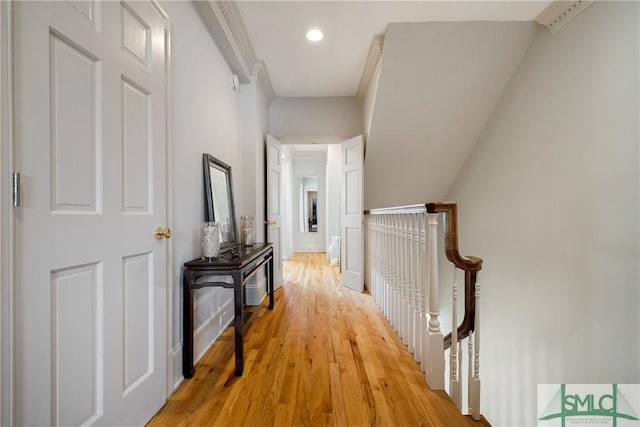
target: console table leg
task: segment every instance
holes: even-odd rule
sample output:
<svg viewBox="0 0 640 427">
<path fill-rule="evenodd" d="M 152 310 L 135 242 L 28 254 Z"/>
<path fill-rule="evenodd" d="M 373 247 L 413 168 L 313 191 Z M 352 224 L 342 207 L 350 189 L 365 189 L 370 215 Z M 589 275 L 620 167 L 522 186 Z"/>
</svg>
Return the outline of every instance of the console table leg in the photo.
<svg viewBox="0 0 640 427">
<path fill-rule="evenodd" d="M 269 307 L 268 305 L 269 310 L 272 310 L 274 306 L 274 259 L 273 252 L 267 264 L 268 271 L 267 288 L 269 295 Z"/>
<path fill-rule="evenodd" d="M 186 269 L 183 275 L 183 347 L 182 351 L 183 371 L 183 375 L 185 379 L 192 378 L 195 371 L 193 357 L 193 298 L 190 285 L 191 279 L 191 275 Z"/>
<path fill-rule="evenodd" d="M 234 321 L 235 337 L 235 367 L 234 376 L 241 376 L 243 372 L 244 359 L 243 352 L 243 307 L 244 303 L 243 298 L 243 289 L 242 276 L 239 274 L 234 274 L 232 275 L 234 282 L 234 295 L 235 317 Z"/>
</svg>

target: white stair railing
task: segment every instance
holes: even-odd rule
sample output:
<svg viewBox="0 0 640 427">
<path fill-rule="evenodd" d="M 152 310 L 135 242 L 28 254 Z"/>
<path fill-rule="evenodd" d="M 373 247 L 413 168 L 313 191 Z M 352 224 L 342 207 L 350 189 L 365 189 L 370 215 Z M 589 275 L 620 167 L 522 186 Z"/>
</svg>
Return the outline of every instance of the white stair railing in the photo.
<svg viewBox="0 0 640 427">
<path fill-rule="evenodd" d="M 366 211 L 366 281 L 373 298 L 424 372 L 426 381 L 432 390 L 445 390 L 445 351 L 449 351 L 449 371 L 448 392 L 455 404 L 463 411 L 462 397 L 466 388 L 468 414 L 475 420 L 480 420 L 480 392 L 479 359 L 480 354 L 479 309 L 480 286 L 475 280 L 482 265 L 482 260 L 475 257 L 463 257 L 458 253 L 457 238 L 457 212 L 455 203 L 427 203 L 425 204 Z M 441 216 L 446 216 L 445 226 L 445 253 L 453 268 L 451 324 L 458 325 L 458 303 L 463 300 L 465 308 L 462 324 L 445 337 L 441 329 L 438 263 L 438 221 Z M 467 382 L 462 381 L 463 365 L 463 342 L 467 340 L 468 355 Z M 464 288 L 460 287 L 456 279 L 458 268 L 464 271 Z"/>
</svg>

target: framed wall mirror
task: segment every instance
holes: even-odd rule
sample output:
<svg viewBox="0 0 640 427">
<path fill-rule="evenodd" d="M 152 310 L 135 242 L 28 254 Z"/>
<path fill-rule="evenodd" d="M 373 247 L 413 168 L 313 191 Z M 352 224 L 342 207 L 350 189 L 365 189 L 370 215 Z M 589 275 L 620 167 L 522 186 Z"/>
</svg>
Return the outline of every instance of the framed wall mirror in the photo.
<svg viewBox="0 0 640 427">
<path fill-rule="evenodd" d="M 219 223 L 220 229 L 220 249 L 222 253 L 238 245 L 237 231 L 231 172 L 231 167 L 209 154 L 203 153 L 203 160 L 204 183 L 205 203 L 205 221 Z"/>
<path fill-rule="evenodd" d="M 318 176 L 299 176 L 299 199 L 300 217 L 299 232 L 302 233 L 318 232 L 318 209 L 317 205 L 319 186 L 319 180 Z"/>
</svg>

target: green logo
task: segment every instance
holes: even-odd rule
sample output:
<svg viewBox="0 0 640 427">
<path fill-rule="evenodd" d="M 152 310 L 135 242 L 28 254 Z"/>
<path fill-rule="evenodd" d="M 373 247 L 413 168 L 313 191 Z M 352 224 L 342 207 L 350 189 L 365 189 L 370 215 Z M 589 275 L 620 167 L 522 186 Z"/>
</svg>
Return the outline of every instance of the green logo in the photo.
<svg viewBox="0 0 640 427">
<path fill-rule="evenodd" d="M 566 384 L 561 384 L 559 389 L 538 419 L 542 421 L 560 418 L 562 427 L 565 427 L 567 418 L 578 417 L 582 419 L 572 419 L 572 424 L 592 424 L 603 416 L 611 419 L 614 427 L 616 427 L 618 419 L 622 419 L 634 421 L 639 420 L 637 416 L 624 396 L 619 390 L 617 384 L 611 384 L 612 389 L 611 393 L 594 393 L 589 391 L 581 393 L 567 393 L 566 388 Z M 582 390 L 589 386 L 581 386 Z M 599 417 L 596 419 L 591 417 Z"/>
</svg>

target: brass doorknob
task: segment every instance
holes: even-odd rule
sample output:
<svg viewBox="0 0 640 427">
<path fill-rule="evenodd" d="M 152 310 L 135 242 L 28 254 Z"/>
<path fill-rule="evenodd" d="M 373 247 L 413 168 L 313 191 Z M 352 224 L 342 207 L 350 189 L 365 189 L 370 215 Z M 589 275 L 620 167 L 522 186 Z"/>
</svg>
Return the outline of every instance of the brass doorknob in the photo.
<svg viewBox="0 0 640 427">
<path fill-rule="evenodd" d="M 273 225 L 275 226 L 277 224 L 275 220 L 269 221 L 266 220 L 264 221 L 265 225 Z"/>
<path fill-rule="evenodd" d="M 158 240 L 165 238 L 169 239 L 172 236 L 170 228 L 158 227 L 157 227 L 155 231 L 155 238 Z"/>
</svg>

